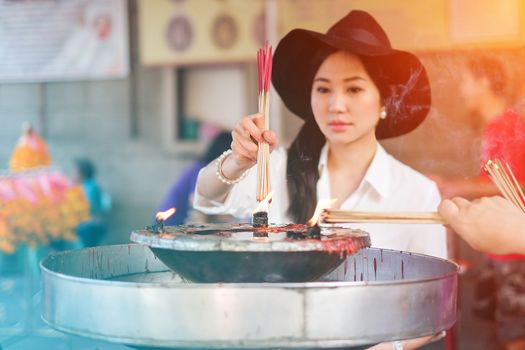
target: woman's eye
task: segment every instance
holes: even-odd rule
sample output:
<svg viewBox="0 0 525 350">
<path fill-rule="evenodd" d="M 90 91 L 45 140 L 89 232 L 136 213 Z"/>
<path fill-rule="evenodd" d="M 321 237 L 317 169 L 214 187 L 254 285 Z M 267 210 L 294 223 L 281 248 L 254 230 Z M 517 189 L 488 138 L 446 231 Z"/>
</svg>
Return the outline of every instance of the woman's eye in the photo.
<svg viewBox="0 0 525 350">
<path fill-rule="evenodd" d="M 359 87 L 349 87 L 348 90 L 348 92 L 353 93 L 358 93 L 362 91 L 363 91 L 363 89 Z"/>
<path fill-rule="evenodd" d="M 316 88 L 317 92 L 321 93 L 325 93 L 329 92 L 329 89 L 325 87 L 320 86 Z"/>
</svg>

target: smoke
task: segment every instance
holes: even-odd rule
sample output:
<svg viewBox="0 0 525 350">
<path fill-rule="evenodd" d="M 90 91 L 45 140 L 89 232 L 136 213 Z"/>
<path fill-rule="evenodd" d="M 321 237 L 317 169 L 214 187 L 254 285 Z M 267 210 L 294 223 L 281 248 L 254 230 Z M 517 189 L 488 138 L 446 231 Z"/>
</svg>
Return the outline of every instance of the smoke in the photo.
<svg viewBox="0 0 525 350">
<path fill-rule="evenodd" d="M 392 90 L 390 96 L 386 101 L 386 105 L 388 106 L 388 110 L 395 115 L 403 118 L 410 114 L 426 108 L 428 107 L 426 105 L 408 104 L 406 103 L 408 94 L 415 89 L 418 80 L 423 71 L 423 67 L 418 67 L 417 70 L 412 70 L 409 78 L 405 84 L 396 84 L 391 86 Z"/>
<path fill-rule="evenodd" d="M 382 142 L 388 150 L 397 158 L 418 170 L 424 173 L 446 176 L 462 177 L 475 175 L 479 173 L 481 141 L 481 129 L 476 126 L 476 117 L 468 113 L 460 96 L 459 91 L 460 73 L 464 66 L 465 56 L 458 52 L 434 52 L 419 55 L 424 65 L 431 85 L 432 103 L 426 119 L 418 128 L 404 136 Z M 409 104 L 404 103 L 410 91 L 419 88 L 416 84 L 421 74 L 425 74 L 422 69 L 414 69 L 404 84 L 398 84 L 393 87 L 394 92 L 387 102 L 389 108 L 401 118 L 409 113 L 415 112 L 427 106 L 415 103 Z"/>
</svg>

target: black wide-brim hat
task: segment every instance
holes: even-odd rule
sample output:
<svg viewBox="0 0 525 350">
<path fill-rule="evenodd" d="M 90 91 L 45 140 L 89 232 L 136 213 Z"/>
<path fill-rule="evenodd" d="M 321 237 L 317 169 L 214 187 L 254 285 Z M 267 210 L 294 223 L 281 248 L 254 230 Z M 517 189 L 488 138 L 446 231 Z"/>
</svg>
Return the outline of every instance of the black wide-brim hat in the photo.
<svg viewBox="0 0 525 350">
<path fill-rule="evenodd" d="M 273 59 L 272 83 L 289 110 L 306 121 L 313 117 L 311 106 L 311 88 L 314 76 L 325 57 L 320 57 L 320 52 L 343 50 L 356 54 L 363 60 L 375 60 L 382 67 L 382 83 L 388 85 L 388 96 L 382 96 L 388 115 L 386 119 L 380 119 L 376 129 L 376 138 L 381 139 L 403 135 L 411 131 L 421 124 L 427 115 L 431 104 L 430 86 L 425 68 L 417 57 L 409 52 L 393 49 L 385 32 L 371 15 L 363 11 L 354 10 L 331 27 L 326 34 L 303 29 L 295 29 L 288 33 L 278 44 Z"/>
</svg>

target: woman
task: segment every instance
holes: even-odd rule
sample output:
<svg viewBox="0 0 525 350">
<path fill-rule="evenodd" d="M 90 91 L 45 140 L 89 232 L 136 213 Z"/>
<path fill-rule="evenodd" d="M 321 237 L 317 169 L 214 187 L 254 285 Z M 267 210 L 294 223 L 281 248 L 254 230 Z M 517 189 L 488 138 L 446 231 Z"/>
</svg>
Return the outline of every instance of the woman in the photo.
<svg viewBox="0 0 525 350">
<path fill-rule="evenodd" d="M 274 133 L 260 129 L 261 115 L 243 117 L 232 133 L 232 148 L 202 170 L 197 181 L 194 207 L 209 214 L 226 213 L 239 217 L 250 217 L 255 206 L 257 142 L 266 141 L 271 145 L 271 178 L 274 196 L 269 213 L 269 221 L 274 223 L 305 222 L 311 217 L 318 200 L 336 198 L 335 208 L 360 211 L 435 211 L 441 200 L 436 185 L 424 176 L 393 158 L 382 147 L 377 140 L 402 135 L 416 128 L 425 118 L 430 107 L 430 89 L 425 70 L 419 60 L 412 54 L 392 49 L 384 31 L 370 15 L 361 11 L 352 11 L 337 23 L 325 34 L 299 29 L 292 30 L 280 42 L 274 54 L 272 82 L 287 107 L 306 122 L 288 151 L 277 147 L 278 141 Z M 446 258 L 446 235 L 443 227 L 418 225 L 354 224 L 351 226 L 369 231 L 373 246 L 417 252 Z M 379 344 L 376 349 L 413 349 L 429 341 L 429 337 L 402 342 Z"/>
<path fill-rule="evenodd" d="M 296 222 L 305 223 L 312 215 L 317 201 L 324 198 L 337 198 L 334 208 L 361 211 L 435 211 L 440 201 L 438 190 L 434 183 L 386 153 L 377 140 L 402 135 L 416 128 L 424 119 L 430 107 L 430 89 L 425 71 L 419 60 L 412 54 L 392 49 L 384 31 L 370 15 L 361 11 L 352 11 L 337 23 L 325 34 L 299 29 L 292 30 L 280 42 L 274 54 L 272 83 L 288 108 L 306 122 L 288 151 L 277 147 L 277 138 L 272 131 L 261 131 L 258 125 L 262 117 L 257 114 L 243 118 L 233 131 L 232 149 L 202 170 L 197 181 L 194 204 L 196 208 L 209 214 L 226 213 L 239 217 L 250 217 L 256 205 L 256 163 L 257 142 L 265 140 L 273 151 L 271 155 L 271 178 L 274 195 L 269 214 L 269 222 L 280 223 Z M 376 224 L 354 224 L 370 233 L 373 246 L 410 251 L 442 257 L 446 257 L 446 238 L 444 228 L 439 226 Z"/>
</svg>

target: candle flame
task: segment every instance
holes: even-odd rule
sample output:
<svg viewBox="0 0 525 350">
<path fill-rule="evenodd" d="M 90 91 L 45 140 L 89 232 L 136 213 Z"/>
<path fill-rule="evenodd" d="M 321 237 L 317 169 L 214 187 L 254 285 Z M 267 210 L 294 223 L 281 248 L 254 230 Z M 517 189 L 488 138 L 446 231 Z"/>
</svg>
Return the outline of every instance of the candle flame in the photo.
<svg viewBox="0 0 525 350">
<path fill-rule="evenodd" d="M 253 213 L 262 212 L 260 211 L 268 212 L 268 204 L 272 201 L 273 197 L 273 191 L 269 193 L 268 194 L 260 203 L 259 201 L 259 203 L 253 212 Z"/>
<path fill-rule="evenodd" d="M 176 211 L 176 209 L 175 208 L 171 208 L 167 210 L 162 212 L 162 211 L 157 213 L 156 215 L 156 219 L 159 220 L 165 221 L 166 220 L 173 215 Z"/>
<path fill-rule="evenodd" d="M 312 226 L 311 227 L 316 225 L 323 210 L 331 208 L 332 204 L 336 202 L 337 199 L 333 198 L 335 199 L 322 199 L 318 201 L 316 208 L 313 215 L 309 221 L 308 219 L 308 226 Z"/>
</svg>

